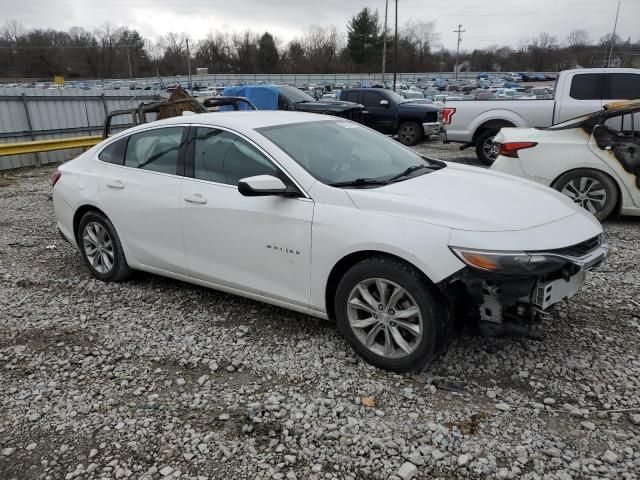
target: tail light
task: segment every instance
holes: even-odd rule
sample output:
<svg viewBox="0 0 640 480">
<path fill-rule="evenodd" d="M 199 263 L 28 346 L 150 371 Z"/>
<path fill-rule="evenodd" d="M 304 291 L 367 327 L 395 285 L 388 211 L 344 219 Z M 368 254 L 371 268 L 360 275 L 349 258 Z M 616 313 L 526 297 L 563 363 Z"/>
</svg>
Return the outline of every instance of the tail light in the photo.
<svg viewBox="0 0 640 480">
<path fill-rule="evenodd" d="M 456 110 L 456 108 L 448 107 L 446 107 L 442 109 L 442 120 L 443 124 L 449 125 L 451 123 L 453 115 L 455 114 Z"/>
<path fill-rule="evenodd" d="M 58 170 L 57 170 L 51 175 L 50 180 L 50 181 L 52 188 L 58 182 L 62 175 L 62 174 L 63 173 Z"/>
<path fill-rule="evenodd" d="M 524 149 L 530 148 L 536 146 L 538 142 L 507 142 L 500 145 L 499 155 L 514 158 L 518 158 L 518 151 Z"/>
</svg>

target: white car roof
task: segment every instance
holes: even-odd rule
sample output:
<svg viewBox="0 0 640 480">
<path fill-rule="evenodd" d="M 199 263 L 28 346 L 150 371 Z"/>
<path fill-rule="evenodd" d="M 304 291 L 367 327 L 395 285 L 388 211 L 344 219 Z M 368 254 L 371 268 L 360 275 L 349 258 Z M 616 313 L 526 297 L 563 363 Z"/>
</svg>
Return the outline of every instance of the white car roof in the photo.
<svg viewBox="0 0 640 480">
<path fill-rule="evenodd" d="M 195 124 L 225 127 L 235 131 L 244 132 L 248 130 L 255 130 L 263 127 L 319 121 L 350 121 L 344 118 L 326 115 L 301 112 L 281 111 L 242 111 L 216 112 L 184 115 L 142 124 L 117 133 L 108 137 L 113 139 L 133 133 L 139 130 L 144 130 L 150 127 L 168 126 L 178 124 Z"/>
</svg>

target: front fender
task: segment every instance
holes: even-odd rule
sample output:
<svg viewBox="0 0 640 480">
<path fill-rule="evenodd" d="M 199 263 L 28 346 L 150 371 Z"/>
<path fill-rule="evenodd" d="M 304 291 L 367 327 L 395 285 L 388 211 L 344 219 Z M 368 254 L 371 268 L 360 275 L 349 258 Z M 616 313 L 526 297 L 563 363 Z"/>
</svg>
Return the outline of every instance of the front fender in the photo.
<svg viewBox="0 0 640 480">
<path fill-rule="evenodd" d="M 463 263 L 447 248 L 451 229 L 374 212 L 354 211 L 353 207 L 347 207 L 336 205 L 316 204 L 313 223 L 310 293 L 312 307 L 326 312 L 325 295 L 329 276 L 335 265 L 346 256 L 359 252 L 370 251 L 390 254 L 400 258 L 411 264 L 427 276 L 433 283 L 437 283 L 464 267 Z M 336 229 L 338 223 L 341 227 Z"/>
</svg>

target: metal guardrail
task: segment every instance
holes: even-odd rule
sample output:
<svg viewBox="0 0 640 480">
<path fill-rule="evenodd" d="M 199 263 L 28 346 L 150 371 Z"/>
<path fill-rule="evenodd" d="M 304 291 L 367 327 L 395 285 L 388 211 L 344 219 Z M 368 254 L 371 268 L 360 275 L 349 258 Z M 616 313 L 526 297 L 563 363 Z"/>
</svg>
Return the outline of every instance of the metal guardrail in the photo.
<svg viewBox="0 0 640 480">
<path fill-rule="evenodd" d="M 123 109 L 138 105 L 142 101 L 155 101 L 160 99 L 155 92 L 139 90 L 135 91 L 103 91 L 98 94 L 92 91 L 20 89 L 2 88 L 0 85 L 0 143 L 1 147 L 0 160 L 0 171 L 10 169 L 64 161 L 80 152 L 88 145 L 84 142 L 69 147 L 66 142 L 67 138 L 98 136 L 102 133 L 105 117 L 110 111 Z M 114 127 L 119 130 L 128 128 L 132 125 L 122 118 Z M 48 139 L 64 140 L 61 145 L 49 144 Z M 23 143 L 39 141 L 44 141 L 46 145 Z M 7 143 L 12 146 L 4 147 Z"/>
<path fill-rule="evenodd" d="M 91 147 L 102 141 L 102 136 L 83 136 L 85 137 L 62 138 L 42 140 L 14 143 L 0 144 L 0 156 L 27 154 L 86 147 Z"/>
</svg>

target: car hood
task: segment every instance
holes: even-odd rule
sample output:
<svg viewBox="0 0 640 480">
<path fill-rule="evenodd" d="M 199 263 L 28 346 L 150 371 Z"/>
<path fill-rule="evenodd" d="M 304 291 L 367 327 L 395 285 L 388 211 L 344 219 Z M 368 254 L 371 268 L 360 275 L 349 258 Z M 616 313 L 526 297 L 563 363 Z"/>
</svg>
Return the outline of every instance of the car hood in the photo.
<svg viewBox="0 0 640 480">
<path fill-rule="evenodd" d="M 445 168 L 403 181 L 377 188 L 363 189 L 346 189 L 347 193 L 357 208 L 383 214 L 402 217 L 459 230 L 485 232 L 524 230 L 547 224 L 576 214 L 579 208 L 565 196 L 549 188 L 523 179 L 478 168 L 448 163 Z"/>
<path fill-rule="evenodd" d="M 410 102 L 405 102 L 398 105 L 398 109 L 400 112 L 407 113 L 414 112 L 412 113 L 427 112 L 432 112 L 442 110 L 442 108 L 434 105 L 425 104 L 421 103 L 416 103 L 409 101 Z"/>
<path fill-rule="evenodd" d="M 336 100 L 334 101 L 326 101 L 306 102 L 296 103 L 295 109 L 298 111 L 308 112 L 312 113 L 325 112 L 339 113 L 354 110 L 361 110 L 365 107 L 359 104 L 345 101 Z"/>
</svg>

